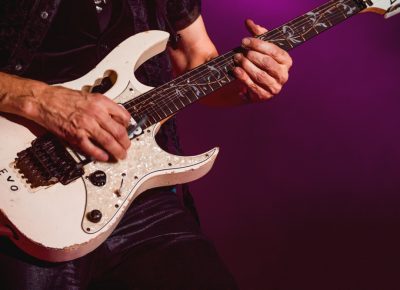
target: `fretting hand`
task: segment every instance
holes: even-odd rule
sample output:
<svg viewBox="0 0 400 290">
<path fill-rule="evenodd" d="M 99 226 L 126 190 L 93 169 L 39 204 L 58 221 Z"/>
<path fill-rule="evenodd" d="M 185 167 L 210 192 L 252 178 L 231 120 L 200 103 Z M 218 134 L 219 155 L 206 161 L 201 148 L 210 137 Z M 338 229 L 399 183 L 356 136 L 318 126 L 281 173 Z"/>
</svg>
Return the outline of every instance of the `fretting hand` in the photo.
<svg viewBox="0 0 400 290">
<path fill-rule="evenodd" d="M 234 59 L 238 66 L 234 70 L 235 76 L 244 84 L 243 93 L 246 97 L 247 101 L 256 102 L 266 100 L 277 94 L 281 91 L 283 85 L 288 81 L 289 71 L 292 65 L 292 59 L 286 51 L 271 43 L 253 37 L 249 37 L 242 40 L 242 45 L 247 51 L 243 54 L 241 53 L 235 54 Z M 246 26 L 250 33 L 254 36 L 267 32 L 268 30 L 256 24 L 251 20 L 246 20 Z"/>
</svg>

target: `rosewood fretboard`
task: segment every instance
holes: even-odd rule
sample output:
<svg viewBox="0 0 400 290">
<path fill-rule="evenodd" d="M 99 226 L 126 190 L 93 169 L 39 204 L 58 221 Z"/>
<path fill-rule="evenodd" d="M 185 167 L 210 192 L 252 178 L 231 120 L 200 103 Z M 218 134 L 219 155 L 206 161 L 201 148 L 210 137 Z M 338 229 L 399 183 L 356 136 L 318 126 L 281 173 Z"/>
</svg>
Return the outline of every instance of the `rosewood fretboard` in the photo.
<svg viewBox="0 0 400 290">
<path fill-rule="evenodd" d="M 129 101 L 124 104 L 125 108 L 131 113 L 135 120 L 140 120 L 146 117 L 143 127 L 148 127 L 170 116 L 186 106 L 215 91 L 231 82 L 235 79 L 231 72 L 235 65 L 233 59 L 234 54 L 244 49 L 240 47 L 228 52 L 196 68 L 165 84 Z M 274 43 L 287 51 L 299 45 L 315 36 L 367 8 L 361 0 L 333 0 L 273 30 L 259 36 L 260 39 Z"/>
</svg>

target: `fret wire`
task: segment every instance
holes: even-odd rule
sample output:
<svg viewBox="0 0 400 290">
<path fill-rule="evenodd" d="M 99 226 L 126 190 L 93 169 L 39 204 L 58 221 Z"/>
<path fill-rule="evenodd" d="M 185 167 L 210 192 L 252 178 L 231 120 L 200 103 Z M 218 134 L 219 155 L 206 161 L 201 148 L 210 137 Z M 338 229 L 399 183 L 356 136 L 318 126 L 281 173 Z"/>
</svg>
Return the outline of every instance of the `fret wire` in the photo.
<svg viewBox="0 0 400 290">
<path fill-rule="evenodd" d="M 157 115 L 159 118 L 160 119 L 162 119 L 158 112 L 158 110 L 154 110 Z"/>
<path fill-rule="evenodd" d="M 186 105 L 187 104 L 183 103 L 182 98 L 178 97 L 178 99 L 181 103 L 184 108 Z M 189 104 L 190 104 L 190 103 L 189 102 Z"/>
<path fill-rule="evenodd" d="M 168 99 L 163 102 L 165 103 L 169 101 L 169 100 Z M 173 95 L 172 98 L 174 97 Z M 232 63 L 233 63 L 233 62 L 232 61 Z M 223 65 L 224 65 L 224 64 L 223 63 Z M 213 89 L 214 91 L 214 88 Z"/>
<path fill-rule="evenodd" d="M 192 102 L 194 101 L 190 99 L 186 93 L 186 98 L 191 102 Z M 202 74 L 201 77 L 203 77 L 207 75 L 208 74 Z M 231 64 L 229 63 L 233 64 L 233 62 L 229 62 L 226 64 Z M 198 99 L 196 95 L 196 101 Z M 209 85 L 207 82 L 206 85 Z M 220 84 L 219 87 L 221 87 Z M 212 88 L 213 90 L 215 89 L 213 88 Z M 165 99 L 164 97 L 163 99 Z"/>
<path fill-rule="evenodd" d="M 180 108 L 180 109 L 186 107 L 186 105 L 182 102 L 181 98 L 176 98 L 175 100 L 176 102 L 179 101 L 180 105 L 179 104 Z"/>
<path fill-rule="evenodd" d="M 166 103 L 169 101 L 169 100 L 168 99 L 163 102 Z M 172 96 L 172 100 L 174 97 L 175 96 Z M 149 113 L 151 111 L 150 109 Z M 219 86 L 220 88 L 220 85 Z M 214 91 L 214 88 L 213 89 Z"/>
<path fill-rule="evenodd" d="M 279 27 L 275 29 L 273 29 L 279 31 L 284 26 L 293 26 L 291 25 L 302 23 L 300 24 L 303 25 L 308 21 L 309 21 L 309 18 L 307 14 L 303 14 L 303 15 L 298 17 Z M 328 10 L 336 6 L 338 2 L 336 1 L 330 1 L 317 8 L 313 10 L 311 10 L 311 12 L 318 13 L 322 12 L 326 7 L 327 9 L 325 10 Z M 265 33 L 260 36 L 267 35 L 268 37 L 269 33 L 269 32 Z M 305 22 L 301 23 L 301 22 L 302 20 L 306 20 Z"/>
<path fill-rule="evenodd" d="M 164 104 L 164 105 L 171 101 L 172 100 L 176 99 L 176 95 L 175 97 L 173 93 L 171 98 L 171 95 L 167 95 L 167 97 L 162 99 L 165 99 Z M 229 60 L 227 65 L 225 62 L 223 62 L 227 60 L 223 58 L 221 58 L 222 62 L 222 65 L 223 66 L 218 68 L 222 70 L 223 72 L 222 67 L 229 65 Z M 209 71 L 208 72 L 206 68 L 205 74 L 200 77 L 200 78 L 206 76 Z M 194 92 L 193 90 L 190 90 L 194 95 L 196 98 L 197 101 L 198 97 Z M 229 75 L 228 75 L 224 73 L 224 78 L 226 77 L 229 81 Z M 150 107 L 150 111 L 147 112 L 156 111 Z M 339 3 L 335 2 L 332 7 L 333 7 Z M 276 32 L 280 33 L 279 28 L 278 28 Z M 228 54 L 230 53 L 234 54 L 232 52 L 228 52 Z M 221 84 L 217 84 L 219 85 L 220 88 L 221 86 Z M 275 30 L 274 30 L 270 32 L 275 32 Z M 200 71 L 200 73 L 203 73 L 203 71 Z M 220 80 L 221 79 L 216 80 L 219 82 Z M 214 89 L 212 86 L 212 90 L 214 91 Z M 207 64 L 210 65 L 211 63 L 211 62 Z M 170 111 L 172 110 L 168 107 Z M 187 96 L 186 97 L 191 101 Z M 335 17 L 338 15 L 334 15 Z M 280 34 L 283 36 L 281 32 Z M 155 96 L 158 94 L 154 94 Z M 158 107 L 160 107 L 163 105 L 161 104 L 162 105 Z M 190 78 L 192 77 L 191 75 Z"/>
<path fill-rule="evenodd" d="M 330 4 L 331 5 L 330 8 L 335 6 L 336 4 L 337 6 L 337 2 L 333 3 L 327 3 L 328 6 Z M 301 16 L 304 18 L 305 16 L 306 15 Z M 321 8 L 320 10 L 322 10 Z M 333 5 L 332 6 L 332 4 L 333 4 Z M 293 22 L 293 21 L 292 20 L 292 22 Z M 278 30 L 278 32 L 279 32 L 279 31 Z"/>
<path fill-rule="evenodd" d="M 152 115 L 149 117 L 148 118 L 149 122 L 151 117 L 153 120 L 153 122 L 157 122 L 157 119 Z"/>
<path fill-rule="evenodd" d="M 306 24 L 304 23 L 310 20 L 307 16 L 307 14 L 306 14 L 301 17 L 292 21 L 287 24 L 283 25 L 282 26 L 277 28 L 276 30 L 280 31 L 284 26 L 290 26 L 289 23 L 292 23 L 292 27 L 297 33 L 301 32 L 297 29 L 300 28 L 302 28 L 300 27 Z M 314 10 L 313 10 L 310 12 L 317 13 L 321 13 L 321 12 L 325 13 L 332 8 L 336 7 L 337 9 L 337 5 L 340 4 L 338 1 L 333 1 L 335 2 L 328 2 L 325 6 L 327 7 L 323 7 L 321 8 L 326 8 L 324 12 L 323 10 L 325 9 L 318 8 Z M 340 12 L 341 15 L 341 11 L 333 11 L 335 12 L 331 14 L 335 17 L 339 15 L 340 14 L 336 12 Z M 301 23 L 302 22 L 297 19 L 305 18 L 303 17 L 307 17 L 307 19 L 305 22 Z M 262 38 L 266 36 L 269 36 L 269 33 L 266 33 L 261 35 L 261 39 Z M 353 0 L 350 0 L 354 6 Z M 293 24 L 297 24 L 294 26 L 293 28 Z"/>
<path fill-rule="evenodd" d="M 177 111 L 181 109 L 181 108 L 178 107 L 174 101 L 176 101 L 176 99 L 172 100 L 171 102 L 175 107 Z"/>
<path fill-rule="evenodd" d="M 303 21 L 303 24 L 297 25 L 293 27 L 294 38 L 298 38 L 300 37 L 308 39 L 316 35 L 311 32 L 311 36 L 307 34 L 310 34 L 310 29 L 303 33 L 305 25 Z M 324 12 L 320 10 L 319 13 L 323 12 L 323 14 L 316 21 L 308 25 L 313 29 L 314 27 L 317 34 L 333 26 L 322 27 L 320 31 L 315 25 L 320 23 L 319 19 L 323 16 L 326 16 L 326 12 L 333 7 L 337 7 L 338 3 L 339 2 L 335 2 L 334 5 L 328 8 Z M 344 18 L 340 11 L 335 11 L 330 15 L 330 19 L 335 20 L 335 24 L 336 24 L 355 14 L 349 15 Z M 297 46 L 303 42 L 296 43 L 298 44 L 291 43 L 287 40 L 287 36 L 283 36 L 277 44 L 281 44 L 282 42 L 289 43 L 290 46 Z M 349 7 L 350 10 L 351 8 L 351 12 L 359 13 L 360 9 L 359 7 Z M 273 39 L 267 34 L 260 36 L 265 40 L 269 40 L 273 42 Z M 283 25 L 277 29 L 278 31 L 282 30 Z M 303 31 L 299 30 L 299 27 L 303 28 Z M 325 23 L 322 24 L 326 26 Z M 280 46 L 285 46 L 284 44 Z"/>
<path fill-rule="evenodd" d="M 332 1 L 330 2 L 329 2 L 325 4 L 318 8 L 316 9 L 322 10 L 322 9 L 327 7 L 324 6 L 329 6 L 329 8 L 331 8 L 337 5 L 338 4 L 340 3 L 336 1 Z M 295 19 L 288 23 L 291 23 L 296 21 L 296 19 Z M 356 5 L 352 0 L 351 1 L 353 5 Z M 304 17 L 307 15 L 304 15 L 300 17 Z M 179 79 L 178 77 L 175 81 Z M 279 32 L 278 30 L 277 32 Z M 223 54 L 222 56 L 224 56 Z"/>
<path fill-rule="evenodd" d="M 150 92 L 147 92 L 125 103 L 124 105 L 129 105 L 134 102 L 138 101 L 142 101 L 143 102 L 150 98 L 152 98 L 147 96 L 149 93 Z M 186 76 L 188 75 L 184 74 L 172 81 L 175 83 L 179 83 L 180 84 L 182 82 L 178 82 L 179 80 L 183 78 L 183 76 L 188 77 Z M 225 60 L 221 57 L 226 55 L 222 55 L 219 57 L 215 58 L 216 61 L 216 59 L 221 60 Z M 168 85 L 170 83 L 167 83 L 156 89 L 159 90 L 164 86 Z M 159 94 L 157 93 L 151 92 L 155 95 Z M 211 62 L 206 63 L 209 65 L 210 63 Z M 201 66 L 199 66 L 198 68 L 199 70 Z M 193 100 L 188 99 L 191 101 Z M 204 66 L 203 64 L 202 66 Z"/>
</svg>

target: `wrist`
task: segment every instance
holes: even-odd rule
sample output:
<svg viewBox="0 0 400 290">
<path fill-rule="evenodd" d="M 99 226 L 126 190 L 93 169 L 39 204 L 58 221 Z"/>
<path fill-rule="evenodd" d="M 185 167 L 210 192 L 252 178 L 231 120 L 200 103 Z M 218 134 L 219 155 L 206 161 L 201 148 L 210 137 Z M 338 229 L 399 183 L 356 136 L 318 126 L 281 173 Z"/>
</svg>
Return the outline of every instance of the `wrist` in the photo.
<svg viewBox="0 0 400 290">
<path fill-rule="evenodd" d="M 27 79 L 29 80 L 24 80 L 23 85 L 23 92 L 20 96 L 20 111 L 22 116 L 37 122 L 39 121 L 40 113 L 40 106 L 42 102 L 41 100 L 44 95 L 44 91 L 50 87 L 48 84 L 39 81 L 33 80 Z"/>
<path fill-rule="evenodd" d="M 1 94 L 0 101 L 0 111 L 2 111 L 18 115 L 35 121 L 38 117 L 39 107 L 39 102 L 41 94 L 48 85 L 42 82 L 6 74 L 0 73 L 0 90 Z"/>
</svg>

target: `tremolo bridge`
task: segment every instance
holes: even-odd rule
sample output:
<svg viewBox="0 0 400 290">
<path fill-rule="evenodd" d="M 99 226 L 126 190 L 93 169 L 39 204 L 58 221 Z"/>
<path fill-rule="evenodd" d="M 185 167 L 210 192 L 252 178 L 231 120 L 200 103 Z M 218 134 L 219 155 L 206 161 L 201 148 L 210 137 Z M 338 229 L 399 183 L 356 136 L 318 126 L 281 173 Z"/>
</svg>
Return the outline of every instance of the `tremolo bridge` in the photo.
<svg viewBox="0 0 400 290">
<path fill-rule="evenodd" d="M 22 176 L 22 177 L 31 188 L 36 188 L 44 186 L 49 186 L 59 182 L 64 185 L 66 185 L 80 177 L 84 174 L 82 167 L 83 164 L 76 162 L 66 149 L 64 145 L 58 138 L 51 134 L 46 134 L 32 141 L 32 146 L 18 153 L 14 163 L 14 167 Z"/>
</svg>

